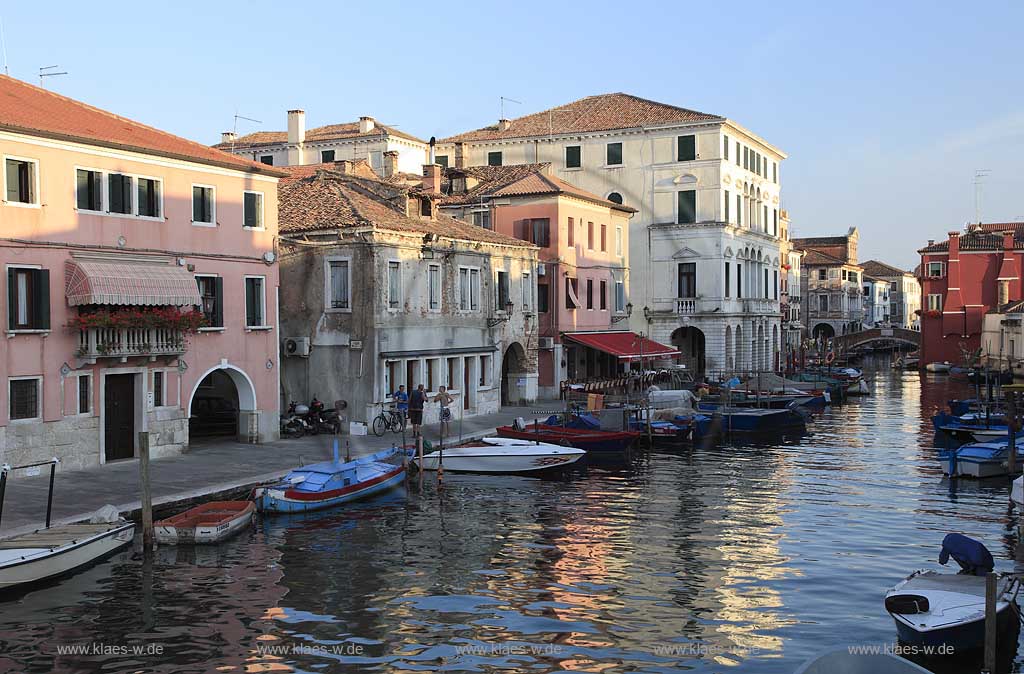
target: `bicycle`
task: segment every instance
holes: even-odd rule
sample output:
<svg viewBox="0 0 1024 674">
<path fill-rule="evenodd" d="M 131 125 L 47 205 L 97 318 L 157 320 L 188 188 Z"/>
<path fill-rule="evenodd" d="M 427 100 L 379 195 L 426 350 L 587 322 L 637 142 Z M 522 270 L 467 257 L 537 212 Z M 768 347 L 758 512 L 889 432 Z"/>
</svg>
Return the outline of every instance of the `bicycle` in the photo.
<svg viewBox="0 0 1024 674">
<path fill-rule="evenodd" d="M 372 421 L 372 429 L 375 435 L 379 437 L 383 436 L 388 429 L 396 433 L 400 433 L 405 427 L 405 415 L 403 411 L 395 409 L 385 409 Z"/>
</svg>

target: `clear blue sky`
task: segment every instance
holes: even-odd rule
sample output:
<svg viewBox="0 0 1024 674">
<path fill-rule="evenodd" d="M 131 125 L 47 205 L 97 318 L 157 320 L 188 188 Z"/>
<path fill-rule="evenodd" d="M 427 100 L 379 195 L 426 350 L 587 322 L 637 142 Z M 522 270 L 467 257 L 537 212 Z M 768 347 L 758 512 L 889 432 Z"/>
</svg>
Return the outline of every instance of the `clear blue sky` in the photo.
<svg viewBox="0 0 1024 674">
<path fill-rule="evenodd" d="M 1024 2 L 809 2 L 805 3 L 587 2 L 232 2 L 228 1 L 102 5 L 77 2 L 10 2 L 0 5 L 11 75 L 35 82 L 39 66 L 58 64 L 71 74 L 47 82 L 56 91 L 204 143 L 215 143 L 237 112 L 263 121 L 262 126 L 241 122 L 238 130 L 284 129 L 287 108 L 305 108 L 309 127 L 368 115 L 424 138 L 478 128 L 498 118 L 500 95 L 523 101 L 507 110 L 514 117 L 596 93 L 620 91 L 733 118 L 790 154 L 782 169 L 783 197 L 797 236 L 839 234 L 853 224 L 861 228 L 861 259 L 876 257 L 907 268 L 915 264 L 917 247 L 974 218 L 974 170 L 990 169 L 983 193 L 983 221 L 1024 220 L 1024 87 L 1020 41 Z"/>
</svg>

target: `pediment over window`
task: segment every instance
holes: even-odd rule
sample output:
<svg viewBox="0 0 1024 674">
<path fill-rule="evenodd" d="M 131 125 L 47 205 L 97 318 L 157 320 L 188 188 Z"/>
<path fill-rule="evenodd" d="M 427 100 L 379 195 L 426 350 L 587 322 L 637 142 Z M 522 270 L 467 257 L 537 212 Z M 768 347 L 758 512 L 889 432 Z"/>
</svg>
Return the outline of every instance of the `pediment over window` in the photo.
<svg viewBox="0 0 1024 674">
<path fill-rule="evenodd" d="M 698 181 L 696 176 L 692 174 L 683 174 L 674 178 L 673 182 L 678 185 L 689 184 L 696 185 Z"/>
<path fill-rule="evenodd" d="M 701 257 L 700 253 L 688 247 L 684 247 L 679 250 L 673 255 L 673 259 L 678 259 L 697 258 Z"/>
<path fill-rule="evenodd" d="M 731 258 L 734 254 L 731 248 L 727 246 L 724 252 L 724 257 Z"/>
</svg>

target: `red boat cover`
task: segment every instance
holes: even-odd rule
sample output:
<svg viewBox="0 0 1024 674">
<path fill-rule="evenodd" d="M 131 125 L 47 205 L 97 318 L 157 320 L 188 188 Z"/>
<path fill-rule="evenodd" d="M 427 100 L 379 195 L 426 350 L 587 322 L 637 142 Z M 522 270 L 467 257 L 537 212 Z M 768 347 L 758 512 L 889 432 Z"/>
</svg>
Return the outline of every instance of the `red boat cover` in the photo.
<svg viewBox="0 0 1024 674">
<path fill-rule="evenodd" d="M 564 335 L 567 339 L 598 350 L 624 360 L 633 360 L 642 358 L 662 358 L 677 355 L 681 352 L 674 348 L 659 343 L 631 332 L 590 332 L 586 333 L 568 333 Z"/>
</svg>

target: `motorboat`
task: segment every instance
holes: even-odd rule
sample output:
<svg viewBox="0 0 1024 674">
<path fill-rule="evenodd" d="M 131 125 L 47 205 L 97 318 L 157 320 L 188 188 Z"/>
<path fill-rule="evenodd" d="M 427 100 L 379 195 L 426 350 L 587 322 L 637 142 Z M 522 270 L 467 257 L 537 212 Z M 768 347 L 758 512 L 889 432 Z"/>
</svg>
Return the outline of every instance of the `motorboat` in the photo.
<svg viewBox="0 0 1024 674">
<path fill-rule="evenodd" d="M 985 610 L 986 574 L 994 569 L 994 559 L 982 543 L 963 535 L 952 532 L 944 538 L 939 559 L 940 564 L 946 564 L 952 557 L 962 569 L 957 574 L 943 573 L 927 570 L 917 570 L 885 594 L 885 608 L 895 622 L 899 638 L 904 644 L 936 646 L 945 644 L 953 647 L 956 653 L 982 647 L 985 635 Z M 1016 576 L 1001 576 L 997 586 L 997 627 L 1001 632 L 1016 627 L 1019 610 L 1016 603 L 1020 582 Z"/>
<path fill-rule="evenodd" d="M 855 653 L 851 647 L 820 654 L 803 665 L 793 674 L 931 674 L 928 670 L 910 661 L 890 653 Z"/>
<path fill-rule="evenodd" d="M 330 507 L 368 497 L 396 487 L 403 481 L 406 469 L 403 450 L 393 447 L 374 454 L 343 462 L 339 460 L 336 440 L 333 460 L 309 465 L 293 469 L 278 483 L 258 488 L 253 492 L 258 511 L 265 513 L 287 513 L 302 512 Z"/>
<path fill-rule="evenodd" d="M 948 373 L 952 366 L 949 362 L 933 362 L 925 365 L 925 370 L 929 372 L 938 373 Z"/>
<path fill-rule="evenodd" d="M 723 407 L 706 416 L 699 417 L 695 423 L 694 437 L 699 438 L 719 432 L 725 434 L 734 433 L 763 434 L 805 430 L 806 426 L 806 416 L 795 408 L 770 409 Z"/>
<path fill-rule="evenodd" d="M 585 456 L 586 452 L 578 448 L 513 438 L 487 437 L 477 442 L 434 450 L 424 455 L 421 462 L 419 457 L 413 457 L 413 464 L 423 471 L 435 471 L 442 469 L 447 472 L 497 474 L 522 474 L 535 475 L 564 470 Z"/>
<path fill-rule="evenodd" d="M 637 431 L 614 431 L 580 427 L 576 425 L 557 425 L 557 417 L 548 419 L 546 423 L 537 422 L 527 425 L 518 418 L 516 424 L 495 428 L 499 437 L 525 440 L 533 442 L 575 447 L 592 454 L 622 454 L 629 450 L 641 434 Z"/>
<path fill-rule="evenodd" d="M 252 523 L 255 512 L 255 504 L 251 501 L 213 501 L 196 506 L 170 518 L 154 522 L 155 537 L 158 543 L 169 544 L 188 544 L 193 543 L 204 544 L 217 543 L 233 536 Z"/>
<path fill-rule="evenodd" d="M 1009 445 L 1007 440 L 991 442 L 966 444 L 956 448 L 940 450 L 939 459 L 945 474 L 951 477 L 968 477 L 983 478 L 1004 475 L 1008 474 Z"/>
</svg>

